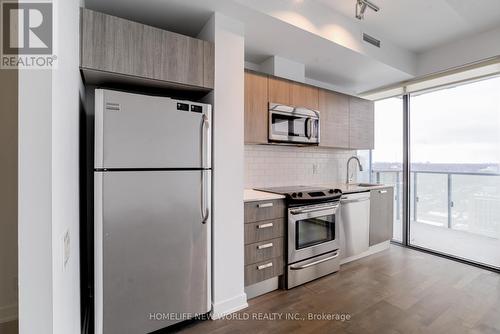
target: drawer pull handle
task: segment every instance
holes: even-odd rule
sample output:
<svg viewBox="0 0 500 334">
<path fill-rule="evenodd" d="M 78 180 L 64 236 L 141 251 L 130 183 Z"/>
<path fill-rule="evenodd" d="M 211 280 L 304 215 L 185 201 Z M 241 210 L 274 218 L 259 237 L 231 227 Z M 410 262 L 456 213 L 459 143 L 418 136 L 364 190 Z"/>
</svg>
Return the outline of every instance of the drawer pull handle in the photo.
<svg viewBox="0 0 500 334">
<path fill-rule="evenodd" d="M 273 207 L 273 203 L 271 201 L 270 203 L 266 203 L 258 204 L 258 208 L 264 208 Z"/>
<path fill-rule="evenodd" d="M 269 243 L 265 244 L 257 246 L 257 250 L 258 248 L 259 250 L 273 247 L 273 243 Z"/>
<path fill-rule="evenodd" d="M 273 227 L 273 223 L 267 223 L 265 224 L 257 225 L 257 229 L 261 229 Z"/>
<path fill-rule="evenodd" d="M 261 270 L 272 267 L 273 265 L 273 263 L 271 262 L 269 263 L 257 266 L 257 269 L 260 270 Z"/>
<path fill-rule="evenodd" d="M 383 194 L 387 193 L 387 190 L 379 190 L 380 195 L 381 194 Z"/>
</svg>

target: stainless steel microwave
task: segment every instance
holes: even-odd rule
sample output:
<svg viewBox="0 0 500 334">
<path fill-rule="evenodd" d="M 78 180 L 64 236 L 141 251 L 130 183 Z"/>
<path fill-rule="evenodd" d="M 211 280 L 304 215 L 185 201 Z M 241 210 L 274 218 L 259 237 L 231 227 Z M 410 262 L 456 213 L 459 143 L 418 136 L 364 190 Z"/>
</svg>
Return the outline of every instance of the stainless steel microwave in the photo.
<svg viewBox="0 0 500 334">
<path fill-rule="evenodd" d="M 290 106 L 274 103 L 269 103 L 269 129 L 268 138 L 270 142 L 296 143 L 317 145 L 320 141 L 320 121 L 319 112 L 311 109 Z"/>
</svg>

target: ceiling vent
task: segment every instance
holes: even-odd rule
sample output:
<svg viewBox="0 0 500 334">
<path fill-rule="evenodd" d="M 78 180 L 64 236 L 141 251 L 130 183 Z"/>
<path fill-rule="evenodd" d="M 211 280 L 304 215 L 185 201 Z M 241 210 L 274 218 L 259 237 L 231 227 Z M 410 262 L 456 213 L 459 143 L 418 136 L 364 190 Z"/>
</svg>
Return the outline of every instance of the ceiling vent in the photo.
<svg viewBox="0 0 500 334">
<path fill-rule="evenodd" d="M 381 41 L 365 33 L 363 33 L 363 41 L 364 41 L 373 45 L 379 48 L 380 48 L 381 44 Z"/>
</svg>

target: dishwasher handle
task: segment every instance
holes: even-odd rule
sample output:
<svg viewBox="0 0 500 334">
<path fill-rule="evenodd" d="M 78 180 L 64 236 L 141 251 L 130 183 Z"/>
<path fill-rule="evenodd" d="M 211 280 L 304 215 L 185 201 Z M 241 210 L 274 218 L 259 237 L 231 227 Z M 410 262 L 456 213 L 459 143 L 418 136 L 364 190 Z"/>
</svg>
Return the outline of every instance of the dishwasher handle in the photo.
<svg viewBox="0 0 500 334">
<path fill-rule="evenodd" d="M 347 197 L 342 197 L 341 200 L 341 204 L 344 203 L 352 203 L 368 201 L 370 200 L 370 197 L 358 198 L 354 199 L 350 199 Z"/>
</svg>

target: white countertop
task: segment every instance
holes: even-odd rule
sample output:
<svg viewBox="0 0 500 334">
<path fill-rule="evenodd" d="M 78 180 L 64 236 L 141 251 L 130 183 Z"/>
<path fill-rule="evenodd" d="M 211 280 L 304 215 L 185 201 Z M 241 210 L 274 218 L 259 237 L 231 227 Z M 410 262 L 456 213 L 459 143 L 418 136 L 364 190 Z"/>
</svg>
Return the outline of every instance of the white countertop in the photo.
<svg viewBox="0 0 500 334">
<path fill-rule="evenodd" d="M 245 189 L 244 192 L 244 202 L 260 201 L 267 200 L 283 199 L 286 197 L 283 195 L 281 195 L 267 192 L 259 191 L 251 189 Z"/>
</svg>

